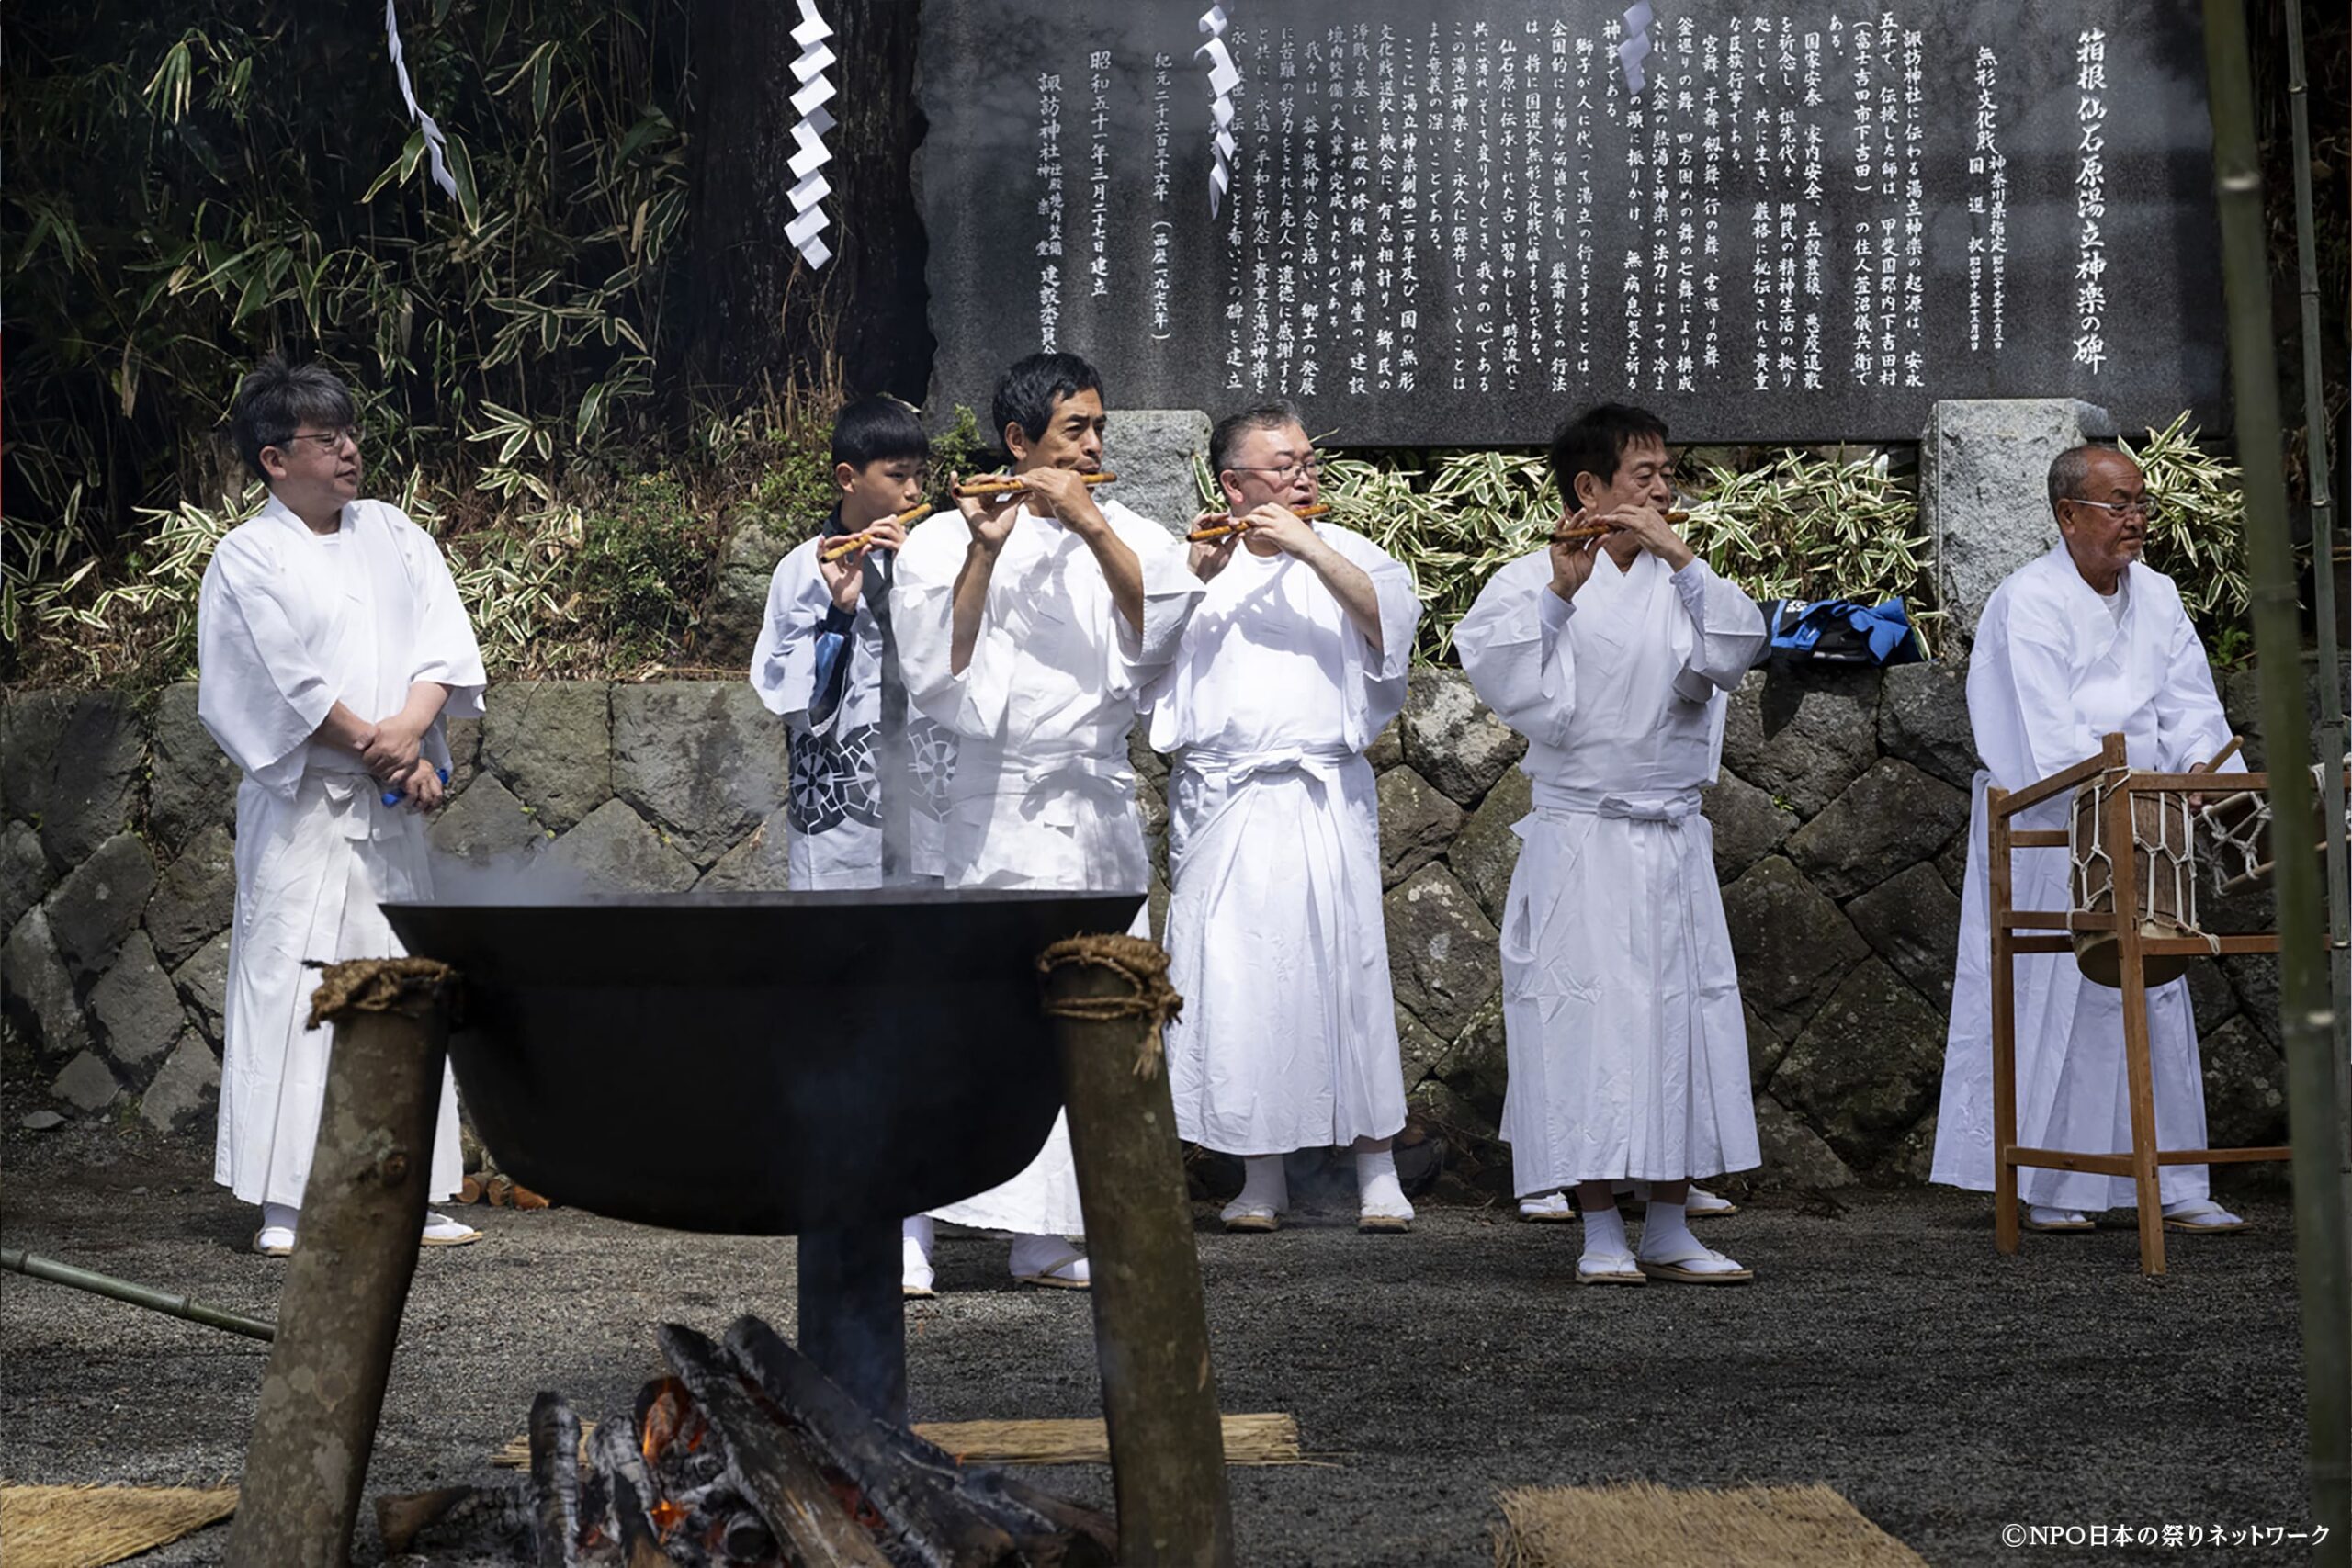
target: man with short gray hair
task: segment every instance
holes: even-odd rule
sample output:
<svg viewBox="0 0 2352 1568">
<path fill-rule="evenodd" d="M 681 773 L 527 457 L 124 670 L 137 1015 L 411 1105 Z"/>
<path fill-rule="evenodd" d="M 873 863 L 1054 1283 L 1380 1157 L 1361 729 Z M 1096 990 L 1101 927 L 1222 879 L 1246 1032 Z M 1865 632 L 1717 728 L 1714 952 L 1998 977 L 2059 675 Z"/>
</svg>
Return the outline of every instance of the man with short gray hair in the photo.
<svg viewBox="0 0 2352 1568">
<path fill-rule="evenodd" d="M 1289 1204 L 1283 1157 L 1291 1149 L 1346 1145 L 1356 1152 L 1360 1230 L 1405 1231 L 1414 1215 L 1396 1178 L 1390 1145 L 1406 1116 L 1385 931 L 1374 780 L 1363 753 L 1401 707 L 1419 606 L 1410 572 L 1365 538 L 1315 515 L 1319 510 L 1319 462 L 1295 407 L 1275 401 L 1226 418 L 1213 431 L 1209 452 L 1227 510 L 1195 517 L 1191 569 L 1207 586 L 1171 664 L 1148 692 L 1150 745 L 1176 759 L 1169 785 L 1170 895 L 1166 931 L 1173 982 L 1187 1002 L 1166 1042 L 1178 1126 L 1182 1137 L 1245 1160 L 1245 1189 L 1222 1215 L 1228 1231 L 1273 1231 Z"/>
<path fill-rule="evenodd" d="M 1968 673 L 1968 704 L 1982 769 L 1975 774 L 1961 929 L 1932 1180 L 1984 1191 L 1995 1187 L 1986 793 L 1992 784 L 2014 792 L 2098 753 L 2106 734 L 2124 733 L 2132 767 L 2173 772 L 2204 771 L 2230 737 L 2204 650 L 2172 580 L 2141 561 L 2153 511 L 2143 472 L 2126 453 L 2087 445 L 2063 451 L 2050 466 L 2049 491 L 2061 538 L 2046 555 L 2017 570 L 1994 591 L 1980 622 Z M 2130 1148 L 2130 1103 L 2125 1083 L 2120 991 L 2087 983 L 2071 953 L 2036 953 L 2016 959 L 2017 1131 L 2020 1145 L 2098 1154 Z M 2180 978 L 2146 993 L 2157 1139 L 2161 1148 L 2203 1147 L 2207 1141 L 2202 1077 L 2187 982 Z M 2131 1179 L 2033 1168 L 2020 1177 L 2028 1230 L 2088 1232 L 2094 1213 L 2135 1202 Z M 2166 1166 L 2159 1173 L 2166 1229 L 2210 1233 L 2241 1230 L 2245 1222 L 2211 1201 L 2207 1167 Z M 2069 852 L 2061 848 L 2014 851 L 2013 908 L 2059 910 L 2072 906 Z M 2071 802 L 2063 796 L 2018 816 L 2018 829 L 2064 829 Z"/>
</svg>

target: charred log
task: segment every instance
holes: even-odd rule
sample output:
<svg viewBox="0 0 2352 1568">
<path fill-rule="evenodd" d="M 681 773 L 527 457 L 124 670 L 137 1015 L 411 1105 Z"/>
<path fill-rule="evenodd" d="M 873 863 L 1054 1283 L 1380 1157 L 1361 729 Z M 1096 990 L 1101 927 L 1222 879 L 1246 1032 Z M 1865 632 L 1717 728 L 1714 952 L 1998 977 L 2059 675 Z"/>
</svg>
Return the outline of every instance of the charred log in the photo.
<svg viewBox="0 0 2352 1568">
<path fill-rule="evenodd" d="M 543 1391 L 535 1400 L 530 1419 L 535 1562 L 538 1568 L 577 1568 L 581 1514 L 580 1450 L 581 1437 L 578 1418 L 560 1395 Z"/>
</svg>

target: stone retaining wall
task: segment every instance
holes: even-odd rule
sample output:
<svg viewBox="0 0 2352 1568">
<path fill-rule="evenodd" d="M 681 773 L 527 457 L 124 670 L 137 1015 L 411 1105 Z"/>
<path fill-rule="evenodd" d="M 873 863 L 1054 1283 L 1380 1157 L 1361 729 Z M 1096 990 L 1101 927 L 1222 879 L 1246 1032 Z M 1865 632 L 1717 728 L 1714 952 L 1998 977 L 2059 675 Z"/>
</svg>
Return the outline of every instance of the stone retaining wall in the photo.
<svg viewBox="0 0 2352 1568">
<path fill-rule="evenodd" d="M 1706 804 L 1745 997 L 1767 1180 L 1814 1187 L 1923 1179 L 1932 1137 L 1973 761 L 1958 666 L 1925 665 L 1888 671 L 1751 677 L 1732 705 L 1722 783 Z M 233 773 L 197 721 L 194 686 L 182 683 L 140 704 L 118 694 L 20 693 L 0 704 L 0 1001 L 5 1001 L 12 1113 L 139 1117 L 162 1129 L 209 1130 L 218 1081 L 219 1034 L 233 886 Z M 660 891 L 783 886 L 785 733 L 742 682 L 514 682 L 492 689 L 485 719 L 453 725 L 453 799 L 430 829 L 437 849 L 477 865 L 526 857 L 600 886 Z M 1530 786 L 1515 767 L 1524 745 L 1476 701 L 1458 670 L 1417 670 L 1406 711 L 1375 747 L 1388 936 L 1411 1105 L 1460 1151 L 1488 1156 L 1505 1080 L 1497 933 Z M 2267 960 L 2233 959 L 2193 971 L 2215 1143 L 2267 1143 L 2284 1134 L 2274 970 Z M 1165 849 L 1164 764 L 1137 744 L 1144 807 L 1157 854 Z M 2253 680 L 2240 672 L 2223 686 L 2233 717 L 2252 725 Z"/>
</svg>

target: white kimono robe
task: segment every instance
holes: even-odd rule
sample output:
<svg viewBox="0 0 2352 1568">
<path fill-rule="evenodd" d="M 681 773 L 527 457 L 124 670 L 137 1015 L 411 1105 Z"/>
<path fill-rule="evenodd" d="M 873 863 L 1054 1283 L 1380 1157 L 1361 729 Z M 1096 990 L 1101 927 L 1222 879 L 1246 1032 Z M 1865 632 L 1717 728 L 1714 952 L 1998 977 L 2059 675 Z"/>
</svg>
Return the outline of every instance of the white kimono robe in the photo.
<svg viewBox="0 0 2352 1568">
<path fill-rule="evenodd" d="M 1315 533 L 1371 578 L 1379 606 L 1383 649 L 1376 655 L 1314 570 L 1286 554 L 1264 558 L 1239 548 L 1210 582 L 1172 664 L 1150 694 L 1150 744 L 1176 758 L 1170 786 L 1171 897 L 1166 923 L 1172 982 L 1186 1004 L 1166 1043 L 1178 1125 L 1182 1137 L 1232 1155 L 1264 1155 L 1394 1135 L 1406 1111 L 1384 926 L 1375 787 L 1363 751 L 1402 706 L 1419 604 L 1409 571 L 1374 545 L 1345 529 L 1316 523 Z"/>
<path fill-rule="evenodd" d="M 1597 1179 L 1678 1180 L 1755 1167 L 1759 1160 L 1741 1002 L 1700 792 L 1716 779 L 1726 700 L 1766 642 L 1756 604 L 1699 560 L 1675 573 L 1645 552 L 1623 573 L 1604 555 L 1571 604 L 1551 592 L 1548 552 L 1537 551 L 1502 568 L 1456 629 L 1454 645 L 1479 696 L 1531 742 L 1522 768 L 1533 781 L 1533 812 L 1514 828 L 1523 845 L 1509 890 L 1500 939 L 1509 1072 L 1502 1134 L 1512 1144 L 1516 1191 L 1531 1195 Z"/>
<path fill-rule="evenodd" d="M 910 702 L 958 738 L 944 847 L 947 886 L 1146 892 L 1150 875 L 1126 743 L 1144 686 L 1171 661 L 1203 585 L 1187 569 L 1182 545 L 1159 525 L 1110 500 L 1102 510 L 1141 564 L 1146 609 L 1140 632 L 1116 612 L 1107 582 L 1086 543 L 1054 519 L 1023 513 L 996 560 L 978 637 L 966 670 L 951 673 L 952 593 L 971 535 L 962 516 L 951 513 L 919 525 L 900 555 L 892 616 Z M 935 1212 L 935 1217 L 979 1228 L 1029 1234 L 1077 1234 L 1083 1228 L 1065 1121 L 1058 1118 L 1037 1158 L 1003 1187 Z M 1148 911 L 1139 909 L 1133 931 L 1148 935 Z"/>
<path fill-rule="evenodd" d="M 237 889 L 229 962 L 215 1179 L 248 1203 L 301 1204 L 318 1130 L 333 1031 L 305 1027 L 317 976 L 301 964 L 402 953 L 377 904 L 431 897 L 424 818 L 403 807 L 389 807 L 356 756 L 310 739 L 337 700 L 369 721 L 398 713 L 419 681 L 450 687 L 443 717 L 480 716 L 486 677 L 474 637 L 436 543 L 393 505 L 364 500 L 344 507 L 337 534 L 320 537 L 275 499 L 220 542 L 203 577 L 198 615 L 200 719 L 241 770 L 235 839 Z M 435 1200 L 455 1194 L 463 1176 L 453 1081 L 445 1076 L 428 1189 Z M 446 770 L 450 759 L 442 721 L 424 737 L 424 754 Z"/>
<path fill-rule="evenodd" d="M 907 792 L 906 871 L 915 879 L 941 877 L 943 818 L 956 748 L 953 735 L 909 705 L 904 743 L 909 773 L 903 777 L 885 776 L 882 727 L 884 633 L 871 604 L 872 588 L 894 576 L 895 561 L 887 552 L 874 556 L 842 657 L 846 662 L 838 703 L 817 718 L 820 659 L 831 599 L 815 558 L 825 538 L 820 535 L 789 552 L 776 567 L 750 671 L 751 682 L 767 709 L 786 720 L 789 750 L 787 877 L 793 890 L 883 886 L 885 815 L 887 792 Z"/>
<path fill-rule="evenodd" d="M 2136 562 L 2126 570 L 2120 617 L 2082 578 L 2063 544 L 2008 576 L 1987 602 L 1972 654 L 1967 694 L 1976 747 L 1985 768 L 1976 774 L 1952 1005 L 1931 1179 L 1983 1191 L 1994 1188 L 1986 788 L 1994 783 L 2014 791 L 2097 753 L 2106 733 L 2124 732 L 2132 766 L 2177 772 L 2210 759 L 2230 736 L 2202 647 L 2169 578 Z M 2016 959 L 2016 1025 L 2019 1144 L 2079 1152 L 2127 1151 L 2131 1145 L 2120 992 L 2085 981 L 2072 954 L 2026 954 Z M 2147 993 L 2153 1088 L 2160 1148 L 2201 1147 L 2207 1140 L 2200 1066 L 2186 978 Z M 2020 1193 L 2028 1203 L 2088 1212 L 2134 1203 L 2130 1179 L 2030 1168 L 2020 1172 Z M 2052 847 L 2013 852 L 2013 906 L 2062 912 L 2071 906 L 2068 852 Z M 2208 1196 L 2207 1167 L 2163 1167 L 2159 1188 L 2166 1204 Z M 2064 829 L 2072 802 L 2064 795 L 2016 818 L 2018 828 Z"/>
</svg>

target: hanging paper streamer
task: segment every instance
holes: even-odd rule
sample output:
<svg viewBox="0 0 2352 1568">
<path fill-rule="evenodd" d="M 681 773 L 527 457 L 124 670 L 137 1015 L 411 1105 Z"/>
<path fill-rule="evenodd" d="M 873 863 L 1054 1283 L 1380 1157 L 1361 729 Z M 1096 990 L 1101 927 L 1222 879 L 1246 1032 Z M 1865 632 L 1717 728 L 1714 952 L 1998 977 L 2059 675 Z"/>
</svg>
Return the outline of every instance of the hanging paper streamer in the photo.
<svg viewBox="0 0 2352 1568">
<path fill-rule="evenodd" d="M 389 52 L 408 112 L 424 136 L 428 155 L 430 177 L 451 198 L 458 197 L 456 183 L 447 168 L 445 157 L 446 137 L 432 116 L 421 108 L 415 96 L 405 63 L 401 40 L 397 28 L 394 0 L 385 0 L 385 22 Z"/>
<path fill-rule="evenodd" d="M 790 67 L 798 86 L 789 100 L 800 118 L 791 131 L 798 149 L 787 163 L 797 182 L 788 194 L 796 215 L 786 227 L 786 237 L 811 269 L 822 268 L 833 254 L 820 235 L 829 223 L 821 204 L 831 190 L 822 171 L 831 156 L 821 138 L 838 123 L 826 107 L 837 89 L 822 73 L 837 62 L 826 41 L 833 33 L 817 11 L 815 0 L 797 0 L 802 20 L 790 35 L 802 50 Z"/>
<path fill-rule="evenodd" d="M 1627 36 L 1616 50 L 1628 92 L 1636 95 L 1642 92 L 1645 84 L 1645 61 L 1653 51 L 1647 32 L 1654 17 L 1648 0 L 1634 0 L 1634 4 L 1622 14 Z"/>
<path fill-rule="evenodd" d="M 1209 83 L 1213 95 L 1212 114 L 1216 129 L 1213 140 L 1215 159 L 1210 176 L 1210 207 L 1213 219 L 1217 214 L 1222 197 L 1230 189 L 1232 166 L 1238 147 L 1232 129 L 1236 113 L 1230 96 L 1242 81 L 1223 37 L 1230 23 L 1222 5 L 1214 5 L 1198 21 L 1198 29 L 1210 36 L 1208 41 L 1195 51 L 1196 59 L 1205 54 L 1209 62 Z"/>
</svg>

